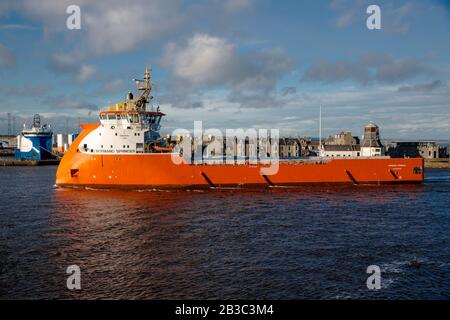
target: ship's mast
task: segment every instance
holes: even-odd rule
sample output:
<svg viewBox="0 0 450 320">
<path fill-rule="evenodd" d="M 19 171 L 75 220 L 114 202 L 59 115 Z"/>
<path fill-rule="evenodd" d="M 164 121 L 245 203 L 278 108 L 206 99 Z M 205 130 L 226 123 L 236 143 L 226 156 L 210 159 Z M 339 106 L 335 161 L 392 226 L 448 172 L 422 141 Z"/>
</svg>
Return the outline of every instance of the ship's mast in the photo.
<svg viewBox="0 0 450 320">
<path fill-rule="evenodd" d="M 143 110 L 144 112 L 146 108 L 146 104 L 152 99 L 151 94 L 150 96 L 152 86 L 151 83 L 150 76 L 150 72 L 148 64 L 147 63 L 144 78 L 145 83 L 145 87 L 140 87 L 139 83 L 144 81 L 135 79 L 136 81 L 137 87 L 139 91 L 143 91 L 143 92 L 139 98 L 137 99 L 135 103 L 138 110 Z"/>
<path fill-rule="evenodd" d="M 319 112 L 319 156 L 322 156 L 322 106 L 320 103 Z"/>
<path fill-rule="evenodd" d="M 146 67 L 145 76 L 144 78 L 146 83 L 145 92 L 144 94 L 147 101 L 148 103 L 148 99 L 151 91 L 151 85 L 150 76 L 149 67 L 147 63 Z"/>
</svg>

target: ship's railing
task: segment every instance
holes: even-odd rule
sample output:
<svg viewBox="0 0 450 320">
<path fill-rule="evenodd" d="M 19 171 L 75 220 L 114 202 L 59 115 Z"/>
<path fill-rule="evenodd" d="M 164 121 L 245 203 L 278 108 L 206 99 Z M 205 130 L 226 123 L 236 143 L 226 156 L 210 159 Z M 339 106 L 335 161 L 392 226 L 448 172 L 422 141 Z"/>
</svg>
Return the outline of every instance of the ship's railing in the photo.
<svg viewBox="0 0 450 320">
<path fill-rule="evenodd" d="M 40 127 L 42 128 L 31 127 L 33 128 L 26 128 L 22 130 L 22 134 L 51 134 L 52 132 L 51 128 L 46 128 Z"/>
<path fill-rule="evenodd" d="M 121 112 L 122 111 L 135 111 L 136 109 L 135 100 L 131 100 L 127 101 L 111 104 L 107 106 L 100 107 L 100 112 L 115 111 Z"/>
</svg>

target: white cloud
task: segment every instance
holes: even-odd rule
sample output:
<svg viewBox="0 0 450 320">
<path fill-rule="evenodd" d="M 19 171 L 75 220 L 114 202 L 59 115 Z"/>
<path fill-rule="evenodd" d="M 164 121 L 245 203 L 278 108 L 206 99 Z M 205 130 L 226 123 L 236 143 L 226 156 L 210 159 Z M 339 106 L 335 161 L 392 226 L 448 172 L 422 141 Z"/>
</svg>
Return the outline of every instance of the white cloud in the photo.
<svg viewBox="0 0 450 320">
<path fill-rule="evenodd" d="M 180 44 L 171 43 L 166 48 L 163 61 L 163 65 L 168 68 L 178 87 L 189 93 L 189 89 L 207 87 L 221 86 L 227 88 L 229 101 L 245 107 L 263 107 L 274 100 L 274 90 L 278 80 L 292 67 L 292 63 L 285 51 L 279 48 L 267 48 L 253 52 L 240 53 L 234 44 L 226 39 L 212 36 L 207 34 L 196 34 L 185 42 Z"/>
<path fill-rule="evenodd" d="M 84 36 L 80 38 L 89 50 L 86 54 L 105 54 L 125 52 L 143 45 L 150 41 L 161 38 L 167 32 L 174 29 L 184 19 L 181 13 L 179 0 L 154 0 L 150 1 L 142 0 L 127 1 L 115 0 L 102 1 L 78 0 L 42 0 L 38 1 L 32 0 L 24 0 L 16 5 L 16 9 L 37 20 L 43 22 L 45 34 L 48 36 L 56 32 L 64 32 L 65 37 L 78 37 L 81 32 Z M 66 20 L 68 16 L 65 9 L 72 4 L 80 6 L 81 12 L 81 31 L 69 31 L 66 27 Z"/>
<path fill-rule="evenodd" d="M 396 58 L 386 54 L 376 53 L 363 54 L 356 62 L 342 61 L 322 61 L 308 66 L 303 76 L 303 80 L 329 82 L 333 82 L 346 81 L 350 80 L 365 84 L 372 82 L 377 82 L 392 83 L 428 74 L 432 71 L 428 66 L 423 65 L 419 60 L 411 58 Z"/>
<path fill-rule="evenodd" d="M 49 60 L 48 65 L 50 69 L 51 70 L 55 72 L 68 73 L 72 73 L 76 71 L 77 69 L 76 63 L 76 59 L 71 55 L 59 53 L 55 53 L 51 55 Z"/>
<path fill-rule="evenodd" d="M 101 92 L 104 93 L 115 93 L 117 92 L 124 87 L 125 83 L 125 81 L 121 79 L 117 79 L 113 80 L 109 80 L 105 83 L 102 85 Z"/>
<path fill-rule="evenodd" d="M 173 43 L 169 44 L 166 48 L 165 54 L 163 62 L 177 78 L 187 81 L 194 84 L 212 84 L 227 81 L 229 68 L 236 62 L 235 46 L 226 40 L 205 34 L 197 34 L 188 40 L 186 45 L 182 47 Z"/>
<path fill-rule="evenodd" d="M 202 1 L 196 2 L 177 0 L 135 0 L 131 1 L 115 0 L 39 0 L 2 0 L 5 4 L 0 4 L 0 14 L 3 6 L 5 12 L 15 10 L 43 24 L 44 33 L 47 38 L 58 32 L 69 41 L 78 41 L 77 48 L 83 48 L 85 56 L 94 54 L 99 55 L 121 53 L 146 46 L 150 43 L 154 44 L 170 35 L 183 33 L 190 29 L 198 22 L 202 22 L 206 16 L 214 16 L 221 15 L 219 19 L 211 19 L 213 24 L 219 20 L 223 24 L 225 19 L 252 6 L 255 0 Z M 81 30 L 69 31 L 66 27 L 66 20 L 68 16 L 66 10 L 69 5 L 78 5 L 81 10 Z"/>
<path fill-rule="evenodd" d="M 72 76 L 75 80 L 79 82 L 83 82 L 91 79 L 96 72 L 96 67 L 92 65 L 83 63 L 77 58 L 72 55 L 68 54 L 54 53 L 56 54 L 51 55 L 48 64 L 49 69 L 54 72 L 60 74 L 68 74 Z"/>
<path fill-rule="evenodd" d="M 14 30 L 12 29 L 19 30 L 33 30 L 37 29 L 33 26 L 21 24 L 6 24 L 4 25 L 0 25 L 0 30 Z"/>
<path fill-rule="evenodd" d="M 85 27 L 88 33 L 90 47 L 97 53 L 111 53 L 124 52 L 133 49 L 148 42 L 159 38 L 167 32 L 174 29 L 183 19 L 180 13 L 178 0 L 160 0 L 152 1 L 141 0 L 132 2 L 120 1 L 114 1 L 102 2 L 96 1 L 91 10 L 86 10 L 84 15 Z"/>
<path fill-rule="evenodd" d="M 170 124 L 163 123 L 164 128 L 171 127 L 185 127 L 189 128 L 194 120 L 203 120 L 206 127 L 228 128 L 251 127 L 280 128 L 282 135 L 295 135 L 318 136 L 319 105 L 323 104 L 323 135 L 331 135 L 343 130 L 350 130 L 356 135 L 361 135 L 364 125 L 371 120 L 380 125 L 382 138 L 408 138 L 412 139 L 425 138 L 435 139 L 445 137 L 450 134 L 450 126 L 449 105 L 450 91 L 443 88 L 430 92 L 417 93 L 412 95 L 408 92 L 398 92 L 396 85 L 373 87 L 335 88 L 317 92 L 301 93 L 275 97 L 278 104 L 268 106 L 274 109 L 272 112 L 266 108 L 243 109 L 239 103 L 230 103 L 228 96 L 221 91 L 197 96 L 197 101 L 204 101 L 204 108 L 185 110 L 164 105 L 163 110 L 170 114 Z"/>
<path fill-rule="evenodd" d="M 91 78 L 96 73 L 96 69 L 95 66 L 91 65 L 82 65 L 79 71 L 76 76 L 76 80 L 82 82 L 87 80 Z"/>
<path fill-rule="evenodd" d="M 51 96 L 44 98 L 44 102 L 51 107 L 58 110 L 63 109 L 68 109 L 75 110 L 73 109 L 92 110 L 98 110 L 98 106 L 91 102 L 79 100 L 80 97 L 76 95 L 65 96 L 63 95 L 59 95 L 57 96 Z"/>
<path fill-rule="evenodd" d="M 267 48 L 253 52 L 241 53 L 237 51 L 237 46 L 226 39 L 203 34 L 196 34 L 181 44 L 171 43 L 166 46 L 162 63 L 164 67 L 168 68 L 172 76 L 186 87 L 194 85 L 204 86 L 227 85 L 235 89 L 252 90 L 259 88 L 270 89 L 275 85 L 278 78 L 292 67 L 292 62 L 285 51 L 280 48 Z"/>
</svg>

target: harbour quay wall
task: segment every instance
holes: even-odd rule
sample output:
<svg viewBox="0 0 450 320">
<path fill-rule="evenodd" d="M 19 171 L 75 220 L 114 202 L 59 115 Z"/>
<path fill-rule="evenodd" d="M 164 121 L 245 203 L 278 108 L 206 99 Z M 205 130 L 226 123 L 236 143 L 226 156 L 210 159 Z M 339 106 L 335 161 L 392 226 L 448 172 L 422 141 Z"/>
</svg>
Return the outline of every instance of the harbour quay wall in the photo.
<svg viewBox="0 0 450 320">
<path fill-rule="evenodd" d="M 52 165 L 56 165 L 60 164 L 58 159 L 52 160 L 18 160 L 13 157 L 0 157 L 0 167 L 5 166 L 39 166 Z"/>
<path fill-rule="evenodd" d="M 450 169 L 450 159 L 448 158 L 439 158 L 437 159 L 425 159 L 425 168 L 432 169 Z"/>
</svg>

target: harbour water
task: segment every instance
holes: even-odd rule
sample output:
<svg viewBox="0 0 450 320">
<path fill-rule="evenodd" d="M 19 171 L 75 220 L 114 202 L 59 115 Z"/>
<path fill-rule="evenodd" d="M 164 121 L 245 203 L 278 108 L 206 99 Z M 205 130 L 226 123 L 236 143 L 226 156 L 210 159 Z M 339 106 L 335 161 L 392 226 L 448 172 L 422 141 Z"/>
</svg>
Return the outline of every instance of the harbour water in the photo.
<svg viewBox="0 0 450 320">
<path fill-rule="evenodd" d="M 0 167 L 0 298 L 5 299 L 73 299 L 125 298 L 132 299 L 346 299 L 450 299 L 450 171 L 428 169 L 424 185 L 356 187 L 310 187 L 246 191 L 237 190 L 195 191 L 115 191 L 54 189 L 55 166 L 45 167 Z M 76 264 L 81 268 L 81 291 L 69 291 L 66 286 L 66 267 Z M 368 265 L 378 265 L 382 271 L 381 290 L 367 290 Z"/>
</svg>

